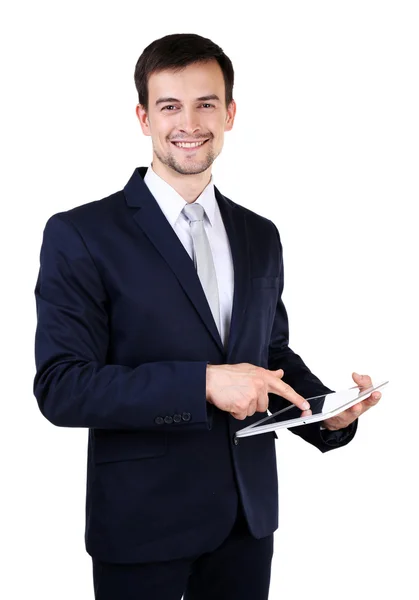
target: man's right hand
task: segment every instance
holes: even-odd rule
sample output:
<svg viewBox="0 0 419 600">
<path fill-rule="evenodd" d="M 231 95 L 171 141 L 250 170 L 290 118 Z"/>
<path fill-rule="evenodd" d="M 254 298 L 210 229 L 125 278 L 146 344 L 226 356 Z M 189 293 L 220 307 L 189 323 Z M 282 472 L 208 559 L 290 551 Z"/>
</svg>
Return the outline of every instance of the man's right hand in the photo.
<svg viewBox="0 0 419 600">
<path fill-rule="evenodd" d="M 266 412 L 269 401 L 268 393 L 271 392 L 279 395 L 297 406 L 303 411 L 310 408 L 309 403 L 290 386 L 281 380 L 284 374 L 282 369 L 272 371 L 247 363 L 237 364 L 207 365 L 206 398 L 208 402 L 213 404 L 221 410 L 228 412 L 236 419 L 243 420 L 248 416 L 252 416 L 256 412 Z"/>
</svg>

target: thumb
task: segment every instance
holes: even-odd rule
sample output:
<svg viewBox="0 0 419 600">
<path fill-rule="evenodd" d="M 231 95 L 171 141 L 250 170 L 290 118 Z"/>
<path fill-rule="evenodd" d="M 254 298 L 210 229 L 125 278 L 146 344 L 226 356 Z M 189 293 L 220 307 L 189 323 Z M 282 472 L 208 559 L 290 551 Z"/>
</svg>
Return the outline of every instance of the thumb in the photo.
<svg viewBox="0 0 419 600">
<path fill-rule="evenodd" d="M 352 378 L 355 383 L 356 383 L 358 387 L 361 387 L 363 383 L 363 375 L 360 374 L 356 372 L 353 372 L 352 374 Z"/>
</svg>

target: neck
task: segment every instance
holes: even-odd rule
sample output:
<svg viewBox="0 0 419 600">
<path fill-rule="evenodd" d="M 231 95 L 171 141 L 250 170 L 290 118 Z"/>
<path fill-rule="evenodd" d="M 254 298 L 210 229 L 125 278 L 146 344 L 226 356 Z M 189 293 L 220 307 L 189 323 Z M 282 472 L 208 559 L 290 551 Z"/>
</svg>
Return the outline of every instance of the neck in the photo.
<svg viewBox="0 0 419 600">
<path fill-rule="evenodd" d="M 193 203 L 200 195 L 210 181 L 211 177 L 211 167 L 201 173 L 189 175 L 180 174 L 173 170 L 154 158 L 151 164 L 153 171 L 176 190 L 176 191 L 187 203 Z"/>
</svg>

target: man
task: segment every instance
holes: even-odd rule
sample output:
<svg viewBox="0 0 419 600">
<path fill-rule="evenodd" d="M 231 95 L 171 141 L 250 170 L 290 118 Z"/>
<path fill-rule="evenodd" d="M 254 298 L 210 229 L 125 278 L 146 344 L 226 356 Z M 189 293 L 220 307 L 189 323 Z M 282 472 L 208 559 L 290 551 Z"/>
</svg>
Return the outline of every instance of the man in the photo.
<svg viewBox="0 0 419 600">
<path fill-rule="evenodd" d="M 213 41 L 191 34 L 175 34 L 155 41 L 144 50 L 135 68 L 135 81 L 139 97 L 136 113 L 144 134 L 152 138 L 153 153 L 151 166 L 137 168 L 124 188 L 106 198 L 53 215 L 46 224 L 41 252 L 41 265 L 35 291 L 37 308 L 35 397 L 44 416 L 57 426 L 89 428 L 86 513 L 86 551 L 92 556 L 95 597 L 101 600 L 155 599 L 162 600 L 251 599 L 268 599 L 274 533 L 278 524 L 277 476 L 274 432 L 235 440 L 235 431 L 279 409 L 286 399 L 307 411 L 305 397 L 330 392 L 289 347 L 287 314 L 281 298 L 284 283 L 281 241 L 275 224 L 221 195 L 211 177 L 212 164 L 223 148 L 224 132 L 232 129 L 237 106 L 232 97 L 234 74 L 230 60 Z M 324 452 L 347 444 L 354 436 L 359 415 L 379 400 L 379 391 L 361 403 L 328 421 L 297 428 L 293 431 Z M 371 385 L 370 377 L 353 374 L 354 382 L 364 388 Z"/>
</svg>

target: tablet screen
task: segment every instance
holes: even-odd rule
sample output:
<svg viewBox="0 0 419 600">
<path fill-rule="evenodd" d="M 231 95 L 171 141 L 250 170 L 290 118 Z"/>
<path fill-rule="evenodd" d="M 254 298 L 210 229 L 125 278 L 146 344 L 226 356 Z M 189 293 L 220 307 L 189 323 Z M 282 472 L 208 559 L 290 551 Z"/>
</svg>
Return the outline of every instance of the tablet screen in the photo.
<svg viewBox="0 0 419 600">
<path fill-rule="evenodd" d="M 307 399 L 310 404 L 310 410 L 303 411 L 291 403 L 283 409 L 268 416 L 255 423 L 236 432 L 237 437 L 243 437 L 274 430 L 274 429 L 284 427 L 292 427 L 323 420 L 343 411 L 369 396 L 373 391 L 387 384 L 389 382 L 384 382 L 361 391 L 359 386 L 355 386 L 349 389 L 308 398 Z"/>
<path fill-rule="evenodd" d="M 275 418 L 276 423 L 304 416 L 319 415 L 326 415 L 333 411 L 364 397 L 371 392 L 364 391 L 361 395 L 359 385 L 352 388 L 337 392 L 333 392 L 323 395 L 307 398 L 307 400 L 310 404 L 310 410 L 304 411 L 292 404 L 268 417 L 272 420 Z"/>
</svg>

